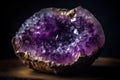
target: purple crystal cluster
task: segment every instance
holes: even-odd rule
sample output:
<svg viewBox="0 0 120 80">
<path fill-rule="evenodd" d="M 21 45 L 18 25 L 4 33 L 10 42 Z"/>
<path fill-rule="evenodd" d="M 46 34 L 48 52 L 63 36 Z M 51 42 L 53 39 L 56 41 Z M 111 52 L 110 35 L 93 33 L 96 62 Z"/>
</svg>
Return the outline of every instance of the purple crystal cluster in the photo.
<svg viewBox="0 0 120 80">
<path fill-rule="evenodd" d="M 92 56 L 97 50 L 103 46 L 105 39 L 104 34 L 102 28 L 100 24 L 94 16 L 88 11 L 87 10 L 80 7 L 77 7 L 77 8 L 70 10 L 69 11 L 65 9 L 51 8 L 42 9 L 42 10 L 36 13 L 28 19 L 22 24 L 22 26 L 16 34 L 15 37 L 15 41 L 16 53 L 17 51 L 22 52 L 26 52 L 30 53 L 30 55 L 41 58 L 45 61 L 49 61 L 58 64 L 70 64 L 78 60 L 79 57 L 86 56 Z"/>
</svg>

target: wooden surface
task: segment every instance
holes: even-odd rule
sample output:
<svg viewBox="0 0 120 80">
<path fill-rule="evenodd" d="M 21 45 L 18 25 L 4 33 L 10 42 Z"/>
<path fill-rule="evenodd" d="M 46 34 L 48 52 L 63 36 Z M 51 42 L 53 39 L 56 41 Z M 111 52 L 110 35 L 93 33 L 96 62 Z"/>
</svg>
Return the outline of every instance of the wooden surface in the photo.
<svg viewBox="0 0 120 80">
<path fill-rule="evenodd" d="M 66 75 L 62 75 L 48 74 L 35 72 L 34 70 L 30 69 L 24 65 L 23 65 L 19 59 L 13 59 L 1 60 L 0 63 L 0 80 L 3 79 L 10 80 L 8 79 L 12 80 L 21 79 L 19 80 L 28 79 L 30 80 L 31 79 L 37 80 L 35 79 L 44 80 L 93 80 L 100 79 L 98 80 L 105 79 L 112 79 L 119 78 L 120 74 L 120 59 L 109 58 L 105 58 L 101 57 L 97 59 L 87 70 L 82 72 L 80 71 L 79 71 L 76 73 L 71 73 Z"/>
</svg>

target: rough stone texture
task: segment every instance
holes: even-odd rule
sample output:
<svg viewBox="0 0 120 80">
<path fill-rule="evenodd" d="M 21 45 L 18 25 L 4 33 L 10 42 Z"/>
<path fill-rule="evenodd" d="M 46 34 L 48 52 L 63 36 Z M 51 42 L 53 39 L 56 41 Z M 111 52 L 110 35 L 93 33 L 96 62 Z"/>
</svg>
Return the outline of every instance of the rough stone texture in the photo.
<svg viewBox="0 0 120 80">
<path fill-rule="evenodd" d="M 49 8 L 43 9 L 36 13 L 24 22 L 19 30 L 16 34 L 14 38 L 14 44 L 15 52 L 20 54 L 20 52 L 26 53 L 32 56 L 36 59 L 39 59 L 39 61 L 43 61 L 50 62 L 53 64 L 61 65 L 65 65 L 72 64 L 77 61 L 80 57 L 85 57 L 85 56 L 89 57 L 95 54 L 96 54 L 97 50 L 101 48 L 103 46 L 105 39 L 104 34 L 102 28 L 100 24 L 97 20 L 88 10 L 84 9 L 81 7 L 77 7 L 77 8 L 70 10 L 55 8 Z"/>
</svg>

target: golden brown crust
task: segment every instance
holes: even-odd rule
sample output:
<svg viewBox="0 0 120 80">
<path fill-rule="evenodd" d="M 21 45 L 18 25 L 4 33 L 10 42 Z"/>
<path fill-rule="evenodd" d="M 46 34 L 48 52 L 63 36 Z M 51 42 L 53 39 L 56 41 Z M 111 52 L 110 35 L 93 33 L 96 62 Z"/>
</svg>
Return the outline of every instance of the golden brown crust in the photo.
<svg viewBox="0 0 120 80">
<path fill-rule="evenodd" d="M 26 53 L 17 53 L 17 55 L 24 64 L 28 66 L 28 67 L 41 72 L 53 73 L 54 71 L 54 69 L 50 67 L 49 68 L 49 63 L 47 62 L 35 60 L 31 60 L 33 59 L 29 57 L 31 56 L 26 55 L 28 56 L 25 55 Z M 22 56 L 20 55 L 22 54 Z"/>
<path fill-rule="evenodd" d="M 85 56 L 87 57 L 80 57 L 78 60 L 78 61 L 71 65 L 59 65 L 61 66 L 53 65 L 51 67 L 51 63 L 49 62 L 42 61 L 34 60 L 34 58 L 29 55 L 25 53 L 17 53 L 17 55 L 25 65 L 29 66 L 28 67 L 40 72 L 51 73 L 59 74 L 60 73 L 68 71 L 70 72 L 71 69 L 71 71 L 79 69 L 81 67 L 85 67 L 93 63 L 93 61 L 99 56 L 97 55 L 96 54 L 90 57 Z"/>
</svg>

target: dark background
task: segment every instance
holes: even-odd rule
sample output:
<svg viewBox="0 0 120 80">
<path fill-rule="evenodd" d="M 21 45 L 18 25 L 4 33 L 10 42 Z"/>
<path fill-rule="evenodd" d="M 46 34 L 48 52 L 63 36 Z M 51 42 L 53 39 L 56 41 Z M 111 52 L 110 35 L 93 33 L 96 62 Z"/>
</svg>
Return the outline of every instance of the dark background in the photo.
<svg viewBox="0 0 120 80">
<path fill-rule="evenodd" d="M 0 26 L 1 29 L 0 30 L 1 41 L 0 42 L 1 46 L 0 48 L 1 50 L 0 55 L 0 59 L 11 58 L 16 58 L 11 44 L 11 40 L 15 33 L 19 28 L 24 21 L 31 16 L 36 12 L 43 8 L 52 7 L 64 8 L 71 9 L 80 6 L 87 9 L 99 20 L 103 27 L 104 32 L 106 37 L 106 41 L 101 56 L 105 57 L 109 57 L 120 58 L 120 38 L 119 40 L 120 34 L 120 28 L 119 23 L 120 25 L 119 13 L 119 9 L 118 4 L 119 2 L 114 1 L 116 0 L 111 1 L 113 0 L 34 0 L 30 1 L 30 0 L 28 2 L 26 1 L 17 1 L 19 0 L 14 1 L 10 0 L 9 2 L 7 1 L 3 2 L 3 6 L 0 8 L 2 8 L 1 13 L 2 13 L 1 18 L 2 22 L 2 26 Z"/>
</svg>

